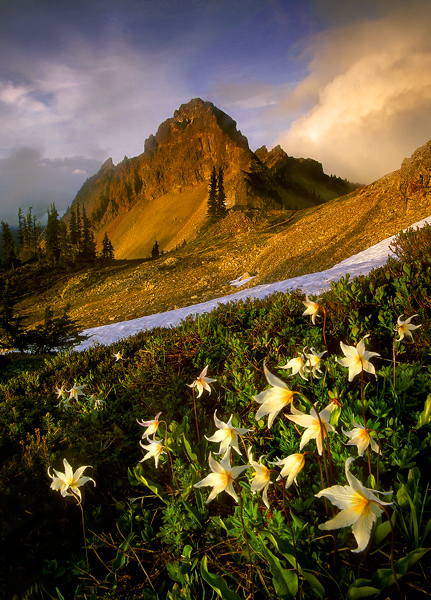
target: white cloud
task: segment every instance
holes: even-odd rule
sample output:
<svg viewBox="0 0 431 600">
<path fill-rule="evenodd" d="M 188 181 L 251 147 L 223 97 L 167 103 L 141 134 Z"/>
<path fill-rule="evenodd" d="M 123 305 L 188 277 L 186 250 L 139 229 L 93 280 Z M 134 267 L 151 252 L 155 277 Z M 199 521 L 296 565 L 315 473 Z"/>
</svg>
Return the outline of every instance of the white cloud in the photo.
<svg viewBox="0 0 431 600">
<path fill-rule="evenodd" d="M 322 162 L 325 170 L 355 181 L 367 183 L 399 167 L 404 157 L 431 138 L 429 115 L 431 111 L 431 40 L 429 34 L 431 19 L 430 10 L 418 4 L 415 11 L 411 5 L 408 11 L 401 11 L 374 21 L 365 21 L 360 25 L 342 27 L 318 36 L 309 50 L 313 57 L 309 64 L 310 74 L 280 106 L 285 111 L 294 113 L 302 106 L 308 106 L 303 115 L 295 119 L 288 130 L 279 135 L 277 142 L 290 154 L 315 158 Z"/>
</svg>

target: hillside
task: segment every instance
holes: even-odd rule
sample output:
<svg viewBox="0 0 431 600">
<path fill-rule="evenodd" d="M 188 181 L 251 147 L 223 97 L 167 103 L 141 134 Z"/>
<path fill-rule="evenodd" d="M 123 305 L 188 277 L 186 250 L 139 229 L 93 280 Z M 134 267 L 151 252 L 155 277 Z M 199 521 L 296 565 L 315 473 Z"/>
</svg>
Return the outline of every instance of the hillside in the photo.
<svg viewBox="0 0 431 600">
<path fill-rule="evenodd" d="M 235 120 L 209 102 L 195 99 L 181 107 L 168 119 L 159 126 L 157 133 L 146 140 L 144 154 L 130 159 L 126 157 L 116 166 L 108 159 L 97 174 L 87 180 L 78 193 L 73 203 L 84 207 L 94 229 L 99 246 L 106 230 L 116 250 L 117 259 L 128 259 L 148 257 L 155 238 L 167 252 L 179 244 L 193 240 L 204 223 L 207 211 L 208 185 L 212 168 L 222 168 L 227 206 L 245 209 L 272 210 L 296 210 L 314 206 L 351 191 L 355 187 L 345 181 L 325 174 L 321 164 L 314 160 L 289 157 L 279 146 L 269 151 L 263 146 L 254 153 L 250 150 L 247 139 L 237 128 Z M 63 218 L 68 222 L 70 209 Z"/>
</svg>

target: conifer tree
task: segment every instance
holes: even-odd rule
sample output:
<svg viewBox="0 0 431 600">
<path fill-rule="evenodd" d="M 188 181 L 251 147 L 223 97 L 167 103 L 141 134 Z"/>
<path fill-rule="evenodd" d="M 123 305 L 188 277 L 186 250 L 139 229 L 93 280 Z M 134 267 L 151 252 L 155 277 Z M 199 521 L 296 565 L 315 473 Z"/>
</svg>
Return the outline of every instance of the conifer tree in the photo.
<svg viewBox="0 0 431 600">
<path fill-rule="evenodd" d="M 102 245 L 101 256 L 102 260 L 110 260 L 114 258 L 114 249 L 112 244 L 108 237 L 106 230 L 102 241 Z"/>
<path fill-rule="evenodd" d="M 152 259 L 156 259 L 160 257 L 159 246 L 157 240 L 156 240 L 152 249 L 151 256 L 152 254 Z"/>
<path fill-rule="evenodd" d="M 69 228 L 69 237 L 70 241 L 73 246 L 76 246 L 78 241 L 77 228 L 77 222 L 76 213 L 73 205 L 72 204 L 70 211 L 70 215 L 71 215 L 70 219 Z"/>
<path fill-rule="evenodd" d="M 226 216 L 227 212 L 226 201 L 226 195 L 224 190 L 223 175 L 223 170 L 221 166 L 218 171 L 217 193 L 216 200 L 216 206 L 215 215 L 216 219 L 220 219 Z"/>
<path fill-rule="evenodd" d="M 86 212 L 84 205 L 82 208 L 82 225 L 81 248 L 80 257 L 86 262 L 91 262 L 95 260 L 96 254 L 95 250 L 96 246 L 93 233 L 90 227 L 90 222 L 88 218 Z"/>
<path fill-rule="evenodd" d="M 215 167 L 213 167 L 210 179 L 209 189 L 209 193 L 207 205 L 207 215 L 210 220 L 213 221 L 216 219 L 217 203 L 217 172 Z"/>
<path fill-rule="evenodd" d="M 22 325 L 23 317 L 14 314 L 14 302 L 9 287 L 9 283 L 7 280 L 2 295 L 2 302 L 0 312 L 0 328 L 3 334 L 3 338 L 0 345 L 3 349 L 17 349 L 22 352 L 25 346 L 25 331 Z"/>
<path fill-rule="evenodd" d="M 16 259 L 14 242 L 9 224 L 1 220 L 2 234 L 2 246 L 3 250 L 4 262 L 5 266 L 9 268 L 13 265 L 14 260 Z"/>
<path fill-rule="evenodd" d="M 52 203 L 51 208 L 47 210 L 48 219 L 47 220 L 47 225 L 45 231 L 45 246 L 47 259 L 51 262 L 58 263 L 60 256 L 59 222 L 59 215 L 54 203 Z"/>
</svg>

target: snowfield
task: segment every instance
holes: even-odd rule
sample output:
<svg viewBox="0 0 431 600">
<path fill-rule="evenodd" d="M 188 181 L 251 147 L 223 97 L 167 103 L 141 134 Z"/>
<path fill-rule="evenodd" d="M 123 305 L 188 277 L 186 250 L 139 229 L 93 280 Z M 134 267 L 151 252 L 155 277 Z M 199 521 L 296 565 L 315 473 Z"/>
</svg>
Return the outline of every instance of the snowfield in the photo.
<svg viewBox="0 0 431 600">
<path fill-rule="evenodd" d="M 293 278 L 270 284 L 259 285 L 253 288 L 238 291 L 230 295 L 202 303 L 162 313 L 150 315 L 136 319 L 84 330 L 82 333 L 90 337 L 73 349 L 75 350 L 84 350 L 96 343 L 108 345 L 130 336 L 142 330 L 150 330 L 155 327 L 165 327 L 178 326 L 187 316 L 208 313 L 219 305 L 248 298 L 263 298 L 277 292 L 287 292 L 298 288 L 308 295 L 317 295 L 331 288 L 330 283 L 337 281 L 343 276 L 349 273 L 351 277 L 368 274 L 371 270 L 385 264 L 389 255 L 394 254 L 389 248 L 395 237 L 395 235 L 341 262 L 330 269 L 320 272 Z M 431 216 L 411 225 L 415 228 L 423 226 L 427 223 L 431 223 Z M 240 278 L 230 283 L 238 287 L 246 283 L 249 279 L 241 281 Z"/>
</svg>

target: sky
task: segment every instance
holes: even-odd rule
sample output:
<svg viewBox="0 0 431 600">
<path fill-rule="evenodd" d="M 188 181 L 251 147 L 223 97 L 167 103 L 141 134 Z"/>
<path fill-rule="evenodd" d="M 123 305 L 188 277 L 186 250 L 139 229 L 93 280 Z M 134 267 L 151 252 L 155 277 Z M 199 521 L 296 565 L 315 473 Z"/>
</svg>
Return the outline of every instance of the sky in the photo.
<svg viewBox="0 0 431 600">
<path fill-rule="evenodd" d="M 297 277 L 271 284 L 266 284 L 245 289 L 224 297 L 171 311 L 150 315 L 136 319 L 84 330 L 82 333 L 89 337 L 74 348 L 76 351 L 86 350 L 96 343 L 106 345 L 113 344 L 141 331 L 159 327 L 176 327 L 189 316 L 205 314 L 216 308 L 218 304 L 225 304 L 251 298 L 264 298 L 276 292 L 284 293 L 298 289 L 315 299 L 321 293 L 331 288 L 331 282 L 336 282 L 348 273 L 351 279 L 360 275 L 366 275 L 373 269 L 384 265 L 387 261 L 389 255 L 393 255 L 391 245 L 396 236 L 392 236 L 365 250 L 344 260 L 333 267 L 324 271 Z M 431 224 L 431 216 L 411 225 L 415 228 L 420 228 L 427 224 Z M 238 286 L 240 278 L 230 283 Z M 250 279 L 246 279 L 242 283 L 246 283 Z"/>
<path fill-rule="evenodd" d="M 317 159 L 327 172 L 360 183 L 369 183 L 400 167 L 402 160 L 431 138 L 431 4 L 430 0 L 241 0 L 0 0 L 0 218 L 13 225 L 19 208 L 31 207 L 40 219 L 53 201 L 61 215 L 86 179 L 95 173 L 109 156 L 116 162 L 142 153 L 145 139 L 182 104 L 196 97 L 210 101 L 233 117 L 253 150 L 265 144 L 269 149 L 278 144 L 290 155 Z"/>
</svg>

